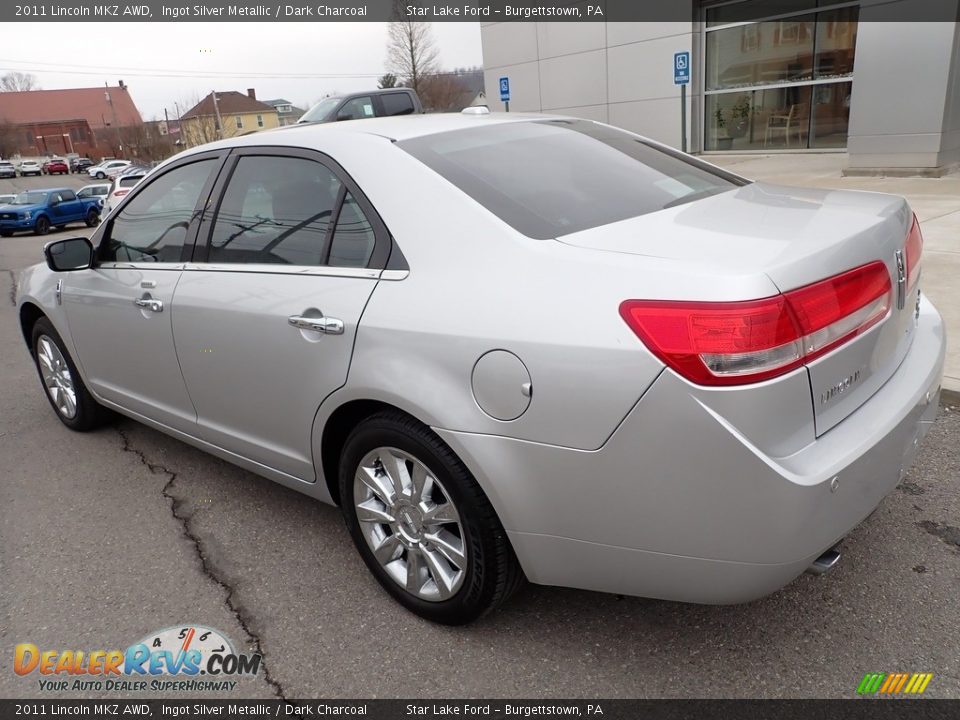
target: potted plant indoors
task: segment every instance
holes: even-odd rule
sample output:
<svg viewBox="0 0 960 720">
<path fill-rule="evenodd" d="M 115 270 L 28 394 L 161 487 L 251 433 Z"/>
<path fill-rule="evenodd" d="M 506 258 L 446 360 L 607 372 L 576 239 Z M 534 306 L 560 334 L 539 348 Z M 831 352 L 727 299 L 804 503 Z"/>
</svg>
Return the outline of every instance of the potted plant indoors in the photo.
<svg viewBox="0 0 960 720">
<path fill-rule="evenodd" d="M 717 107 L 714 112 L 714 118 L 716 130 L 715 136 L 716 150 L 731 150 L 733 139 L 728 130 L 725 116 L 721 107 Z"/>
</svg>

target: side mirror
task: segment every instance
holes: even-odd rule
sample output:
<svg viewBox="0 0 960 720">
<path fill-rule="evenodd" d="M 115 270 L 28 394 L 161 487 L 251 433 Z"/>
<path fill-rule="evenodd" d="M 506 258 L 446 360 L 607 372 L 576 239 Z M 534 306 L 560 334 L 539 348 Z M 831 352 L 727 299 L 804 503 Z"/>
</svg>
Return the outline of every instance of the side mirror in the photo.
<svg viewBox="0 0 960 720">
<path fill-rule="evenodd" d="M 93 246 L 87 238 L 81 237 L 52 241 L 46 245 L 43 250 L 48 267 L 55 272 L 62 272 L 87 269 L 92 266 L 94 253 Z"/>
</svg>

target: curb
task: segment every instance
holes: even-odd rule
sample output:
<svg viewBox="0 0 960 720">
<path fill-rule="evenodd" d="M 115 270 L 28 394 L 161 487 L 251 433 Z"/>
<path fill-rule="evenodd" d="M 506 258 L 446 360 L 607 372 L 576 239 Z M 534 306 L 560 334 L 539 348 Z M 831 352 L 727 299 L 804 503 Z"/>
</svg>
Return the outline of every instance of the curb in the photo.
<svg viewBox="0 0 960 720">
<path fill-rule="evenodd" d="M 945 388 L 941 388 L 940 402 L 941 406 L 946 404 L 957 407 L 960 407 L 960 391 Z"/>
</svg>

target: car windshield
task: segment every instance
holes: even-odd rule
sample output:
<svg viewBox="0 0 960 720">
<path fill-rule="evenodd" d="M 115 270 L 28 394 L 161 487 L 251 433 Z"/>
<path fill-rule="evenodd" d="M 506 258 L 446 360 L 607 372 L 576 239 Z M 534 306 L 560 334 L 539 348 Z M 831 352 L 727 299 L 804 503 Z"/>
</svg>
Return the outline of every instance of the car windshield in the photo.
<svg viewBox="0 0 960 720">
<path fill-rule="evenodd" d="M 524 235 L 538 239 L 554 238 L 642 215 L 736 188 L 747 181 L 677 152 L 659 147 L 630 133 L 585 120 L 543 120 L 433 134 L 397 142 L 398 146 L 421 161 Z"/>
<path fill-rule="evenodd" d="M 40 204 L 46 201 L 46 192 L 24 192 L 18 194 L 11 204 L 18 205 L 25 205 Z"/>
<path fill-rule="evenodd" d="M 300 118 L 299 122 L 302 123 L 319 121 L 325 119 L 328 114 L 338 105 L 342 98 L 338 97 L 331 97 L 323 100 L 313 107 Z"/>
</svg>

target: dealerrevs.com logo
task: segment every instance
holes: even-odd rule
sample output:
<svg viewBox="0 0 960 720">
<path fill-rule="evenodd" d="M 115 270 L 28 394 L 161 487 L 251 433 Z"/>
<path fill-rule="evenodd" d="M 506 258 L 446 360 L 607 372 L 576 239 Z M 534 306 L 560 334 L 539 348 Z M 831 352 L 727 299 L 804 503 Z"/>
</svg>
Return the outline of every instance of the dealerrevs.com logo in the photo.
<svg viewBox="0 0 960 720">
<path fill-rule="evenodd" d="M 32 643 L 17 644 L 14 651 L 14 672 L 21 676 L 38 676 L 39 690 L 44 691 L 186 691 L 232 691 L 239 682 L 233 678 L 257 675 L 263 657 L 256 653 L 238 654 L 231 643 L 220 631 L 197 625 L 186 625 L 165 629 L 147 636 L 123 650 L 71 650 L 43 649 Z"/>
</svg>

